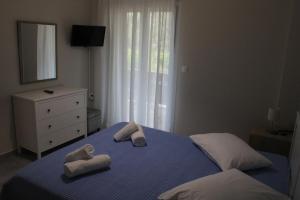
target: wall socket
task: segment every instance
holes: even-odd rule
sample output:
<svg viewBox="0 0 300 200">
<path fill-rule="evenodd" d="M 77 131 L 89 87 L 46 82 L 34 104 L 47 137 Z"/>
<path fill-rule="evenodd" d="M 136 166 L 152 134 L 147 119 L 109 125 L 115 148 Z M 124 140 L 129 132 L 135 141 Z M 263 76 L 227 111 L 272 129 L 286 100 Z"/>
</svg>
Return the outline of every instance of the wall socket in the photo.
<svg viewBox="0 0 300 200">
<path fill-rule="evenodd" d="M 89 99 L 90 101 L 94 101 L 94 93 L 89 93 Z"/>
</svg>

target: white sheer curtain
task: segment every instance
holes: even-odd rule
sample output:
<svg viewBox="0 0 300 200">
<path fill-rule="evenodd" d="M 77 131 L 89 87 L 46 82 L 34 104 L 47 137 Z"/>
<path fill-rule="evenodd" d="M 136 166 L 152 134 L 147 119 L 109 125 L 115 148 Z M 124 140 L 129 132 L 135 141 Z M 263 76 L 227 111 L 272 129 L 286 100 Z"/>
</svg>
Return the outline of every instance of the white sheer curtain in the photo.
<svg viewBox="0 0 300 200">
<path fill-rule="evenodd" d="M 100 15 L 101 25 L 107 25 L 105 45 L 102 50 L 102 57 L 96 53 L 94 57 L 99 57 L 98 62 L 96 61 L 96 65 L 100 64 L 101 84 L 101 88 L 100 101 L 105 125 L 111 125 L 117 122 L 133 120 L 144 125 L 164 130 L 170 130 L 172 126 L 175 83 L 174 49 L 175 20 L 176 10 L 175 0 L 100 0 L 98 11 Z M 95 75 L 96 79 L 100 78 Z"/>
<path fill-rule="evenodd" d="M 56 70 L 55 45 L 56 44 L 55 37 L 55 27 L 52 25 L 38 25 L 37 34 L 37 80 L 42 80 L 47 79 L 54 78 L 56 74 Z"/>
</svg>

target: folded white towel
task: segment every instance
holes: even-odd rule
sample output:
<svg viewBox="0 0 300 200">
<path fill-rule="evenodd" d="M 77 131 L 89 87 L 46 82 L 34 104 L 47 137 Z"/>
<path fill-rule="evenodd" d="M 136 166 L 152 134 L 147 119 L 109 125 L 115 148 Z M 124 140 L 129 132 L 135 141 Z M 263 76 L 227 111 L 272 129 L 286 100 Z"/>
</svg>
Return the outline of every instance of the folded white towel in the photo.
<svg viewBox="0 0 300 200">
<path fill-rule="evenodd" d="M 140 125 L 136 125 L 138 126 L 138 130 L 131 135 L 131 139 L 134 146 L 141 147 L 146 145 L 146 141 L 145 136 L 143 130 L 143 129 Z"/>
<path fill-rule="evenodd" d="M 113 136 L 115 140 L 115 141 L 119 142 L 120 141 L 124 141 L 130 139 L 131 134 L 132 134 L 139 129 L 138 128 L 138 127 L 135 122 L 130 122 L 120 130 Z"/>
<path fill-rule="evenodd" d="M 93 146 L 89 144 L 87 144 L 76 150 L 75 151 L 68 153 L 65 158 L 65 162 L 70 162 L 78 160 L 85 160 L 93 158 L 93 154 L 95 150 Z"/>
<path fill-rule="evenodd" d="M 64 172 L 66 176 L 70 178 L 80 175 L 97 170 L 103 169 L 109 167 L 110 163 L 111 163 L 111 159 L 108 155 L 104 154 L 102 155 L 98 155 L 88 160 L 79 160 L 71 162 L 65 163 L 64 166 Z"/>
</svg>

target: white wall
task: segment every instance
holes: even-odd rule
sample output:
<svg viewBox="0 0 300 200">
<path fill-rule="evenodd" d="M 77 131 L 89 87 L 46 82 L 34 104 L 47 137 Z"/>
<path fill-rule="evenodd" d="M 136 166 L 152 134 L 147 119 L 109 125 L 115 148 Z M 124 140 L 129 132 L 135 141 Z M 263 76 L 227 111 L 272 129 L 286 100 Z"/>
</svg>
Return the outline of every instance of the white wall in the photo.
<svg viewBox="0 0 300 200">
<path fill-rule="evenodd" d="M 281 109 L 280 122 L 282 128 L 293 129 L 296 117 L 296 111 L 300 109 L 300 1 L 295 0 L 294 7 L 294 11 L 293 18 L 290 31 L 285 67 L 283 77 L 281 92 L 279 105 Z"/>
<path fill-rule="evenodd" d="M 177 87 L 175 126 L 175 131 L 184 134 L 190 134 L 219 131 L 228 131 L 234 133 L 247 140 L 251 128 L 266 127 L 266 115 L 268 107 L 276 105 L 280 84 L 280 79 L 283 65 L 285 45 L 287 41 L 290 7 L 290 0 L 229 0 L 225 1 L 217 0 L 181 0 L 180 5 L 180 10 L 178 18 L 177 51 L 177 64 L 179 68 Z M 186 73 L 181 73 L 179 67 L 183 65 L 187 65 L 190 70 Z"/>
<path fill-rule="evenodd" d="M 250 129 L 256 127 L 262 127 L 266 125 L 266 113 L 268 107 L 276 105 L 280 87 L 280 80 L 284 58 L 285 43 L 288 35 L 290 0 L 229 0 L 225 1 L 217 0 L 180 0 L 181 5 L 178 19 L 177 46 L 177 63 L 179 70 L 177 85 L 175 131 L 179 133 L 188 134 L 216 131 L 229 131 L 237 134 L 246 140 Z M 78 87 L 87 87 L 87 53 L 85 49 L 70 47 L 69 42 L 71 24 L 89 24 L 92 8 L 91 0 L 25 0 L 0 0 L 0 69 L 0 154 L 11 150 L 14 146 L 14 137 L 11 110 L 11 102 L 10 95 L 17 92 L 61 84 Z M 19 85 L 19 77 L 16 20 L 25 20 L 58 23 L 58 80 L 27 85 Z M 295 106 L 289 108 L 291 97 L 294 102 L 298 102 L 293 89 L 296 81 L 298 85 L 299 60 L 296 54 L 299 50 L 299 38 L 295 38 L 299 31 L 299 21 L 294 21 L 287 58 L 287 67 L 285 68 L 280 101 L 282 109 L 284 107 L 291 119 L 284 123 L 290 124 Z M 179 67 L 183 65 L 187 65 L 189 69 L 188 73 L 181 73 Z"/>
<path fill-rule="evenodd" d="M 69 45 L 71 26 L 73 24 L 88 24 L 90 21 L 90 0 L 0 0 L 0 7 L 0 82 L 0 154 L 14 149 L 14 133 L 12 120 L 11 103 L 11 95 L 17 92 L 35 89 L 61 84 L 68 86 L 81 87 L 87 87 L 87 62 L 88 64 L 87 50 L 82 48 L 73 48 Z M 58 27 L 58 80 L 25 85 L 19 85 L 19 71 L 17 41 L 17 31 L 16 20 L 47 22 L 57 23 Z"/>
</svg>

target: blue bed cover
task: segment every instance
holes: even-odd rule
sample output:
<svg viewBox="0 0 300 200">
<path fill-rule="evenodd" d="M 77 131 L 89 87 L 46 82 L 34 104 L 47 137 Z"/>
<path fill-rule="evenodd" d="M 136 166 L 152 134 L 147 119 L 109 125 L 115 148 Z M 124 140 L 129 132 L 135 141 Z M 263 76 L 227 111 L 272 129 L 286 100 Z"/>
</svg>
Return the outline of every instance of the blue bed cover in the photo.
<svg viewBox="0 0 300 200">
<path fill-rule="evenodd" d="M 50 199 L 91 200 L 154 200 L 163 192 L 181 184 L 201 177 L 220 172 L 220 169 L 197 147 L 192 142 L 188 137 L 176 135 L 150 128 L 144 128 L 147 141 L 147 147 L 133 147 L 131 141 L 119 143 L 113 141 L 113 134 L 125 125 L 125 123 L 120 123 L 59 150 L 47 156 L 28 165 L 22 169 L 9 181 L 3 186 L 2 195 L 2 199 L 41 199 L 45 200 Z M 110 169 L 85 175 L 71 179 L 67 179 L 63 174 L 63 164 L 65 155 L 69 152 L 87 143 L 92 144 L 96 149 L 95 154 L 110 154 L 112 161 Z M 262 153 L 266 156 L 273 162 L 273 167 L 270 168 L 248 171 L 247 174 L 281 192 L 286 194 L 288 193 L 289 171 L 288 159 L 282 156 L 268 153 Z"/>
</svg>

